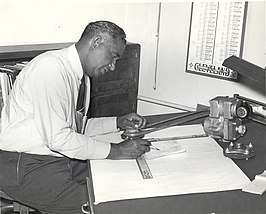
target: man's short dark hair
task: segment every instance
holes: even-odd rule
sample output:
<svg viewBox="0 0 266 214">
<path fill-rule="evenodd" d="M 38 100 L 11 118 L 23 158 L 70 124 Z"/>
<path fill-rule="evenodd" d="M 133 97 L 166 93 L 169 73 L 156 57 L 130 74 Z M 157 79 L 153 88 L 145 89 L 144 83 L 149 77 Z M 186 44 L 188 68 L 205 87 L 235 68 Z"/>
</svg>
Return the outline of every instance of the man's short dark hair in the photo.
<svg viewBox="0 0 266 214">
<path fill-rule="evenodd" d="M 122 41 L 126 44 L 126 35 L 123 29 L 111 22 L 107 21 L 97 21 L 95 22 L 90 22 L 86 27 L 81 36 L 81 37 L 85 37 L 87 36 L 92 37 L 100 33 L 106 33 L 113 38 L 115 38 L 120 37 Z"/>
</svg>

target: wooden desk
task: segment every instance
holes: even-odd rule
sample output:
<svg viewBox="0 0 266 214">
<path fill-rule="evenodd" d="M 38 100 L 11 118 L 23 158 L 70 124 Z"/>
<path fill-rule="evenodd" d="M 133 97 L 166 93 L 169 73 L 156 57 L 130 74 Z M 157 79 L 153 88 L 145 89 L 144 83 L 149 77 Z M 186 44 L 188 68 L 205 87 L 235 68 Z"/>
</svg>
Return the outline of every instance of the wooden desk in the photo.
<svg viewBox="0 0 266 214">
<path fill-rule="evenodd" d="M 194 194 L 160 197 L 127 200 L 102 203 L 95 206 L 94 207 L 95 214 L 163 214 L 212 214 L 262 214 L 266 213 L 266 192 L 263 196 L 247 193 L 237 189 L 233 191 L 230 191 L 207 193 Z M 236 160 L 235 162 L 246 174 L 252 181 L 256 175 L 262 173 L 266 168 L 266 126 L 250 121 L 245 121 L 245 125 L 247 126 L 247 132 L 245 136 L 239 139 L 239 141 L 253 144 L 256 153 L 255 157 L 248 160 Z M 177 114 L 170 114 L 166 115 L 159 115 L 146 117 L 151 123 L 172 117 Z M 193 123 L 198 123 L 203 122 L 203 118 L 192 122 Z M 226 143 L 220 144 L 223 148 L 229 145 Z"/>
</svg>

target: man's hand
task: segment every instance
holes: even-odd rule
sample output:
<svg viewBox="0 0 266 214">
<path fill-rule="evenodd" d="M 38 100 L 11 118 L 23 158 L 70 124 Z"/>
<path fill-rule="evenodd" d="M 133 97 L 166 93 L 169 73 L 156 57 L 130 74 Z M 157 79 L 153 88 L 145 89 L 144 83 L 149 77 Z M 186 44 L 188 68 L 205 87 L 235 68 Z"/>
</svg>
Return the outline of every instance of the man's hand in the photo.
<svg viewBox="0 0 266 214">
<path fill-rule="evenodd" d="M 146 119 L 143 117 L 135 113 L 131 113 L 126 115 L 118 117 L 117 118 L 117 127 L 121 129 L 131 128 L 136 129 L 141 128 L 145 128 L 146 124 Z"/>
<path fill-rule="evenodd" d="M 137 158 L 146 152 L 149 152 L 151 143 L 146 140 L 140 139 L 133 139 L 129 140 L 125 140 L 118 144 L 111 144 L 111 149 L 107 159 L 117 159 L 115 160 L 124 159 L 135 159 Z"/>
</svg>

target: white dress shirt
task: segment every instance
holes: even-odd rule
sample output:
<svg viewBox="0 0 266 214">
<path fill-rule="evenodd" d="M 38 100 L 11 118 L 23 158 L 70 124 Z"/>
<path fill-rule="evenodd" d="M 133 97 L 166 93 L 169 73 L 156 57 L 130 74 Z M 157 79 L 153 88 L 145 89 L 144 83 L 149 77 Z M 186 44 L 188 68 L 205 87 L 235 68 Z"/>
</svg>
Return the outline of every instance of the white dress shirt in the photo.
<svg viewBox="0 0 266 214">
<path fill-rule="evenodd" d="M 115 117 L 98 118 L 90 119 L 87 123 L 85 130 L 88 136 L 81 134 L 77 133 L 76 108 L 79 87 L 83 73 L 81 62 L 74 44 L 71 47 L 60 50 L 47 52 L 36 57 L 20 72 L 15 82 L 7 103 L 3 108 L 1 117 L 2 123 L 0 138 L 0 149 L 4 150 L 30 153 L 43 155 L 62 156 L 84 160 L 89 159 L 101 159 L 106 158 L 110 150 L 110 143 L 102 142 L 89 137 L 88 135 L 100 134 L 117 130 Z M 88 95 L 86 101 L 88 103 Z"/>
</svg>

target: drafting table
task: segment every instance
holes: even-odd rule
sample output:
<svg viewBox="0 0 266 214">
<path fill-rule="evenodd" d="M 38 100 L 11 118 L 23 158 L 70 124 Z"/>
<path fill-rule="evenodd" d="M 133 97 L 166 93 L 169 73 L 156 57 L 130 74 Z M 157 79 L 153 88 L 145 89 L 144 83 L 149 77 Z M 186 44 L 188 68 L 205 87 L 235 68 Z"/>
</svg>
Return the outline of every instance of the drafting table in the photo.
<svg viewBox="0 0 266 214">
<path fill-rule="evenodd" d="M 108 202 L 99 204 L 94 206 L 95 214 L 143 214 L 155 214 L 159 213 L 174 214 L 209 214 L 213 213 L 218 214 L 224 213 L 237 214 L 259 214 L 266 213 L 266 192 L 263 196 L 244 192 L 240 190 L 234 190 L 232 191 L 194 194 L 159 197 L 150 198 Z M 266 126 L 250 121 L 244 121 L 244 123 L 247 127 L 247 132 L 245 136 L 239 139 L 239 141 L 247 143 L 251 142 L 254 146 L 256 156 L 248 160 L 235 160 L 235 162 L 252 181 L 256 175 L 262 173 L 266 168 Z M 148 116 L 147 120 L 151 123 L 169 118 L 178 115 L 176 114 L 168 114 L 164 115 Z M 199 119 L 189 123 L 190 124 L 203 122 L 204 119 Z M 229 145 L 225 143 L 218 143 L 224 148 Z"/>
</svg>

